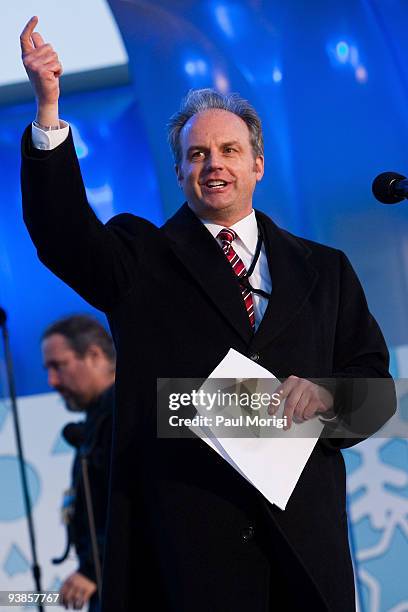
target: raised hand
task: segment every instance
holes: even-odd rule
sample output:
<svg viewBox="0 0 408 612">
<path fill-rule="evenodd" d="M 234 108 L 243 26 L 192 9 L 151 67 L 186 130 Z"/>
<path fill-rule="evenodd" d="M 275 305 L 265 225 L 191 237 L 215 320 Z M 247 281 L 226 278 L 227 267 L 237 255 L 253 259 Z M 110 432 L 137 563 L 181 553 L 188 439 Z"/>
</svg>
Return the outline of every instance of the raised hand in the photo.
<svg viewBox="0 0 408 612">
<path fill-rule="evenodd" d="M 58 114 L 58 103 L 60 90 L 59 85 L 59 78 L 62 73 L 62 66 L 55 51 L 50 44 L 46 44 L 42 37 L 38 32 L 33 32 L 38 22 L 38 17 L 32 17 L 26 25 L 21 34 L 20 39 L 23 63 L 35 93 L 38 108 L 37 119 L 41 124 L 50 125 L 59 125 Z"/>
</svg>

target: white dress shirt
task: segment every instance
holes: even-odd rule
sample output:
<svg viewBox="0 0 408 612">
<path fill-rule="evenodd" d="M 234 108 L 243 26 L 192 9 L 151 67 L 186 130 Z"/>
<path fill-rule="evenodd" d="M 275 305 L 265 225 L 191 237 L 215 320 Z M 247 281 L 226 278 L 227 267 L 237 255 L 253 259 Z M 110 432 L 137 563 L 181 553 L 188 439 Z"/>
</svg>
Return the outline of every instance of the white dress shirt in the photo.
<svg viewBox="0 0 408 612">
<path fill-rule="evenodd" d="M 254 209 L 250 214 L 230 227 L 236 232 L 237 238 L 233 241 L 232 246 L 244 264 L 246 269 L 249 270 L 255 253 L 258 239 L 258 227 Z M 255 289 L 260 289 L 271 294 L 272 284 L 264 244 L 263 242 L 258 260 L 249 279 L 251 286 Z M 263 317 L 268 304 L 268 299 L 255 293 L 252 293 L 254 306 L 255 322 L 255 329 L 256 331 Z M 219 233 L 225 226 L 218 225 L 206 220 L 200 219 L 220 245 L 222 246 L 221 240 L 217 237 Z"/>
<path fill-rule="evenodd" d="M 55 130 L 45 131 L 32 124 L 32 139 L 34 147 L 38 149 L 45 150 L 51 150 L 55 148 L 64 142 L 68 136 L 69 132 L 69 125 L 64 121 L 60 120 L 60 129 Z"/>
</svg>

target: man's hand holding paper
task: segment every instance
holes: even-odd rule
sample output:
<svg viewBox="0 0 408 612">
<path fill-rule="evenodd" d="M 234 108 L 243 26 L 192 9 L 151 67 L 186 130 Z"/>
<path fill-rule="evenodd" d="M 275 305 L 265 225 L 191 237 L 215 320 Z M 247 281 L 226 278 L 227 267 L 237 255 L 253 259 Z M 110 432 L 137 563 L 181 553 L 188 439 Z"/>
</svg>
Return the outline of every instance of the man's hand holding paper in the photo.
<svg viewBox="0 0 408 612">
<path fill-rule="evenodd" d="M 287 419 L 287 424 L 283 429 L 290 429 L 292 422 L 301 423 L 323 413 L 326 416 L 330 417 L 334 416 L 332 412 L 333 404 L 333 396 L 328 390 L 308 380 L 292 375 L 285 380 L 285 381 L 277 390 L 285 404 L 283 414 Z M 267 412 L 272 415 L 276 413 L 279 407 L 271 405 Z"/>
</svg>

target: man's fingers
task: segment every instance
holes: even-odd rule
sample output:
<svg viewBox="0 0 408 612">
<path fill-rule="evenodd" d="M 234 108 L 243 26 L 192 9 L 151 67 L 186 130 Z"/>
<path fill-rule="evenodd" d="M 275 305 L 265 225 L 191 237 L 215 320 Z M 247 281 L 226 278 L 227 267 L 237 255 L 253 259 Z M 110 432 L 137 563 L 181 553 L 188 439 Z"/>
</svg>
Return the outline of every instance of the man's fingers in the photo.
<svg viewBox="0 0 408 612">
<path fill-rule="evenodd" d="M 304 411 L 303 416 L 304 419 L 307 420 L 315 416 L 316 412 L 317 412 L 318 406 L 314 402 L 310 402 L 309 404 Z"/>
<path fill-rule="evenodd" d="M 50 43 L 44 43 L 42 44 L 31 51 L 30 56 L 33 56 L 37 58 L 43 58 L 44 56 L 57 57 L 57 55 L 52 46 Z"/>
<path fill-rule="evenodd" d="M 310 398 L 309 393 L 306 392 L 302 393 L 295 407 L 294 412 L 294 418 L 295 422 L 299 422 L 299 423 L 303 422 L 304 418 L 304 412 L 305 410 L 308 406 L 310 402 Z"/>
<path fill-rule="evenodd" d="M 20 36 L 20 42 L 22 54 L 29 53 L 34 47 L 31 37 L 34 29 L 38 22 L 38 17 L 34 16 L 27 23 L 22 32 Z"/>
<path fill-rule="evenodd" d="M 58 62 L 53 61 L 49 61 L 51 62 L 48 62 L 42 66 L 42 70 L 53 74 L 54 77 L 58 77 L 61 76 L 62 72 L 62 65 L 57 61 Z"/>
<path fill-rule="evenodd" d="M 271 403 L 268 409 L 268 414 L 272 415 L 276 413 L 279 409 L 282 403 L 289 395 L 294 388 L 298 384 L 299 378 L 293 375 L 291 375 L 277 388 L 275 392 L 279 394 L 280 400 L 278 405 L 276 406 Z"/>
<path fill-rule="evenodd" d="M 283 417 L 287 416 L 287 424 L 284 428 L 285 430 L 290 428 L 292 424 L 292 421 L 295 409 L 300 399 L 302 394 L 302 390 L 294 387 L 291 391 L 285 402 L 285 404 L 283 413 Z"/>
<path fill-rule="evenodd" d="M 268 413 L 269 415 L 273 415 L 277 413 L 280 407 L 280 404 L 276 405 L 272 403 L 270 403 L 268 409 Z"/>
<path fill-rule="evenodd" d="M 59 60 L 58 55 L 54 51 L 50 45 L 43 45 L 43 46 L 26 55 L 23 63 L 29 75 L 32 73 L 37 74 L 40 78 L 48 80 L 58 78 L 62 75 L 63 71 L 62 65 Z"/>
<path fill-rule="evenodd" d="M 298 384 L 299 378 L 293 375 L 290 375 L 282 384 L 278 387 L 277 391 L 280 395 L 281 399 L 286 399 L 294 387 Z"/>
<path fill-rule="evenodd" d="M 77 610 L 83 609 L 82 608 L 84 604 L 84 600 L 81 594 L 79 593 L 78 592 L 75 596 L 75 597 L 72 602 L 73 604 L 73 608 Z"/>
<path fill-rule="evenodd" d="M 50 44 L 45 44 L 25 55 L 23 61 L 25 66 L 30 69 L 35 69 L 43 65 L 52 61 L 57 63 L 59 60 L 58 56 Z"/>
<path fill-rule="evenodd" d="M 286 417 L 287 424 L 284 429 L 290 429 L 292 422 L 299 423 L 314 417 L 317 412 L 324 412 L 332 407 L 333 403 L 333 397 L 331 393 L 320 387 L 310 381 L 291 375 L 280 385 L 277 390 L 282 400 L 286 400 L 282 416 Z M 269 414 L 275 413 L 271 405 L 268 410 Z"/>
<path fill-rule="evenodd" d="M 31 36 L 31 38 L 33 42 L 33 44 L 36 49 L 44 45 L 45 43 L 44 39 L 43 38 L 39 32 L 33 32 Z"/>
<path fill-rule="evenodd" d="M 67 608 L 71 607 L 74 609 L 80 609 L 83 605 L 83 599 L 81 593 L 74 587 L 70 587 L 72 588 L 67 589 L 64 594 L 62 599 L 64 604 Z M 75 607 L 80 603 L 80 608 Z"/>
<path fill-rule="evenodd" d="M 84 605 L 97 590 L 96 584 L 78 572 L 75 572 L 68 577 L 64 582 L 60 590 L 62 602 L 66 608 L 72 607 L 74 609 L 81 609 Z"/>
</svg>

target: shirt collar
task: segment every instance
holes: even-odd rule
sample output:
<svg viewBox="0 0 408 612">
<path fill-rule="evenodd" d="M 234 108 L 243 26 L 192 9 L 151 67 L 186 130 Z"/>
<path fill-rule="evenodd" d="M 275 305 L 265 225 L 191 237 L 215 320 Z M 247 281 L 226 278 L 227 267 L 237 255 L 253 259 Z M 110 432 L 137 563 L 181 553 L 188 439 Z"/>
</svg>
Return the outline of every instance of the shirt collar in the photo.
<svg viewBox="0 0 408 612">
<path fill-rule="evenodd" d="M 229 227 L 236 232 L 238 237 L 251 254 L 255 252 L 258 239 L 258 226 L 254 210 L 252 210 L 250 214 L 231 226 Z M 212 235 L 215 239 L 219 233 L 226 226 L 215 224 L 207 220 L 201 219 L 200 220 Z"/>
</svg>

